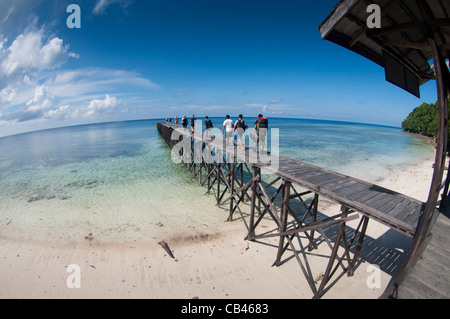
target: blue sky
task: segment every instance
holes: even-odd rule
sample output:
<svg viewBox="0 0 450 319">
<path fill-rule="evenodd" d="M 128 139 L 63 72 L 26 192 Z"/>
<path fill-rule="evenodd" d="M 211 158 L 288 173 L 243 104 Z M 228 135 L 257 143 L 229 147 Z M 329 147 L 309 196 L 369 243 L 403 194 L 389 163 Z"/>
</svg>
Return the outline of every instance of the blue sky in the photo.
<svg viewBox="0 0 450 319">
<path fill-rule="evenodd" d="M 241 113 L 252 118 L 261 113 L 268 117 L 291 117 L 338 120 L 399 126 L 413 108 L 424 102 L 435 102 L 437 98 L 433 80 L 422 87 L 419 99 L 385 81 L 384 70 L 370 61 L 334 44 L 321 40 L 318 26 L 332 10 L 339 0 L 300 1 L 296 0 L 226 0 L 190 0 L 0 0 L 0 136 L 47 128 L 109 121 L 188 116 L 236 116 Z M 68 29 L 66 22 L 70 14 L 66 12 L 68 4 L 78 4 L 81 9 L 81 29 Z"/>
</svg>

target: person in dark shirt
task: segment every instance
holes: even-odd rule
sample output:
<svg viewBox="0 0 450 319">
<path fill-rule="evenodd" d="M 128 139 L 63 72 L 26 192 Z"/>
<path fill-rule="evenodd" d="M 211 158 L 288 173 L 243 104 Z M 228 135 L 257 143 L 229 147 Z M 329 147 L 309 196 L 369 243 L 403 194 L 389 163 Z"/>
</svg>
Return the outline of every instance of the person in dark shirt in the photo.
<svg viewBox="0 0 450 319">
<path fill-rule="evenodd" d="M 186 116 L 183 116 L 182 120 L 181 121 L 181 122 L 183 128 L 187 128 L 187 124 L 188 122 Z"/>
<path fill-rule="evenodd" d="M 259 148 L 258 147 L 258 143 L 259 143 L 261 151 L 264 150 L 265 143 L 268 127 L 268 119 L 264 118 L 262 114 L 259 114 L 257 120 L 255 120 L 255 125 L 254 129 L 256 133 L 257 137 L 257 139 L 255 149 Z"/>
<path fill-rule="evenodd" d="M 242 143 L 242 137 L 244 133 L 248 126 L 247 125 L 243 119 L 243 115 L 241 114 L 240 114 L 234 125 L 234 132 L 236 133 L 238 140 L 238 141 L 239 150 L 244 150 L 244 147 Z"/>
<path fill-rule="evenodd" d="M 210 120 L 208 116 L 205 116 L 205 119 L 204 124 L 206 129 L 205 131 L 205 135 L 207 138 L 211 138 L 211 130 L 213 127 L 212 121 Z"/>
<path fill-rule="evenodd" d="M 196 120 L 195 115 L 192 115 L 192 119 L 191 117 L 190 122 L 192 132 L 194 132 L 195 128 L 195 122 Z"/>
</svg>

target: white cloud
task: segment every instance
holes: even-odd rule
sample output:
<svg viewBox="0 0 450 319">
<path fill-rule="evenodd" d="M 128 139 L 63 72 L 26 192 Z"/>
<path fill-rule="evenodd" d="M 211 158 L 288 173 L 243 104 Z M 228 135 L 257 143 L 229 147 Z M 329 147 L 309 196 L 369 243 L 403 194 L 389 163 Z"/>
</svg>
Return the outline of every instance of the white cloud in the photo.
<svg viewBox="0 0 450 319">
<path fill-rule="evenodd" d="M 120 104 L 122 102 L 115 97 L 112 97 L 108 95 L 106 95 L 105 99 L 101 100 L 96 99 L 91 101 L 85 112 L 82 116 L 89 117 L 98 114 L 114 111 Z"/>
<path fill-rule="evenodd" d="M 26 104 L 29 106 L 34 106 L 39 104 L 42 105 L 48 105 L 50 104 L 51 96 L 49 92 L 49 88 L 42 85 L 35 87 L 35 93 L 33 99 L 29 100 Z"/>
<path fill-rule="evenodd" d="M 98 0 L 94 8 L 93 12 L 96 14 L 98 14 L 104 11 L 107 6 L 113 2 L 110 0 Z"/>
<path fill-rule="evenodd" d="M 122 111 L 118 108 L 122 107 L 126 110 L 148 99 L 148 96 L 136 99 L 136 96 L 142 96 L 142 92 L 149 92 L 160 89 L 160 86 L 136 72 L 132 71 L 92 67 L 72 70 L 61 69 L 70 58 L 79 58 L 78 54 L 69 51 L 69 46 L 64 43 L 63 39 L 56 36 L 48 37 L 44 28 L 37 29 L 36 19 L 34 24 L 27 27 L 26 31 L 9 41 L 0 32 L 0 128 L 22 126 L 26 126 L 35 128 L 37 124 L 47 125 L 51 122 L 71 120 L 70 125 L 82 122 L 100 120 L 107 116 L 114 116 Z M 122 6 L 130 2 L 119 1 Z M 102 5 L 108 5 L 114 2 L 108 1 Z M 0 0 L 0 9 L 3 4 Z"/>
<path fill-rule="evenodd" d="M 36 17 L 35 9 L 42 4 L 43 0 L 0 0 L 0 29 L 4 30 L 5 33 L 14 32 L 17 30 L 23 29 L 30 26 L 30 21 Z M 46 4 L 50 1 L 46 1 Z"/>
<path fill-rule="evenodd" d="M 68 51 L 68 46 L 63 46 L 63 40 L 57 37 L 52 38 L 48 42 L 44 43 L 44 30 L 30 31 L 17 37 L 9 47 L 5 47 L 6 40 L 1 41 L 0 52 L 0 89 L 2 89 L 8 84 L 13 84 L 18 81 L 22 80 L 42 71 L 56 69 L 65 63 L 69 57 L 74 57 L 77 55 Z"/>
<path fill-rule="evenodd" d="M 23 122 L 38 120 L 42 119 L 47 111 L 53 107 L 52 98 L 48 88 L 42 85 L 36 87 L 33 98 L 32 98 L 27 101 L 25 106 L 20 107 L 17 111 L 3 115 L 3 118 L 10 121 Z M 15 95 L 15 91 L 14 90 L 13 99 Z"/>
<path fill-rule="evenodd" d="M 9 3 L 8 3 L 5 1 L 0 1 L 0 25 L 6 22 L 14 11 L 15 9 L 15 8 L 12 1 Z"/>
<path fill-rule="evenodd" d="M 62 120 L 73 119 L 77 117 L 77 113 L 73 108 L 68 105 L 64 105 L 58 107 L 54 109 L 52 109 L 45 113 L 45 117 L 58 120 Z"/>
<path fill-rule="evenodd" d="M 4 120 L 20 122 L 34 121 L 40 119 L 72 120 L 89 118 L 93 120 L 105 114 L 110 114 L 114 111 L 118 111 L 118 107 L 122 105 L 122 100 L 118 99 L 117 94 L 121 95 L 128 102 L 134 104 L 140 103 L 142 99 L 135 99 L 134 94 L 138 94 L 143 90 L 158 90 L 160 86 L 136 73 L 131 71 L 97 68 L 85 68 L 67 71 L 61 70 L 47 71 L 32 78 L 27 77 L 15 88 L 10 86 L 0 91 L 0 120 Z"/>
<path fill-rule="evenodd" d="M 86 118 L 91 118 L 116 111 L 122 102 L 115 97 L 108 95 L 106 95 L 104 99 L 94 99 L 90 101 L 88 105 L 83 107 L 67 105 L 61 105 L 54 107 L 51 99 L 48 98 L 49 95 L 46 87 L 38 87 L 34 98 L 27 103 L 27 107 L 23 108 L 16 112 L 8 114 L 5 119 L 9 121 L 13 120 L 17 122 L 39 121 L 51 119 L 56 120 L 74 120 Z"/>
<path fill-rule="evenodd" d="M 98 0 L 93 10 L 93 13 L 96 14 L 100 14 L 104 12 L 108 6 L 109 6 L 116 3 L 120 4 L 124 9 L 130 5 L 131 1 L 127 0 Z"/>
<path fill-rule="evenodd" d="M 277 104 L 283 101 L 283 99 L 273 99 L 268 103 L 273 104 Z"/>
<path fill-rule="evenodd" d="M 12 87 L 9 85 L 1 90 L 0 93 L 0 99 L 4 104 L 8 103 L 12 101 L 16 95 L 16 90 Z"/>
<path fill-rule="evenodd" d="M 3 55 L 3 47 L 4 47 L 7 40 L 6 39 L 2 39 L 2 35 L 0 33 L 0 56 Z"/>
</svg>

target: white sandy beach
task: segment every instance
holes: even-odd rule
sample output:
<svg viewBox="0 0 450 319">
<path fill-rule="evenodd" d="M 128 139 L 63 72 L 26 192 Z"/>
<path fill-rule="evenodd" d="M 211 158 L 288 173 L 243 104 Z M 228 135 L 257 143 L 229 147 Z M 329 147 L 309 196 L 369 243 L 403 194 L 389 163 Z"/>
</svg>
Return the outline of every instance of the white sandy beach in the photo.
<svg viewBox="0 0 450 319">
<path fill-rule="evenodd" d="M 228 213 L 224 209 L 224 224 L 211 228 L 201 228 L 199 235 L 165 239 L 173 252 L 175 260 L 155 241 L 111 245 L 87 241 L 74 245 L 49 244 L 20 241 L 0 237 L 0 298 L 187 298 L 207 299 L 212 298 L 252 299 L 267 298 L 271 299 L 312 298 L 312 293 L 296 260 L 292 258 L 279 267 L 272 267 L 277 249 L 276 239 L 262 243 L 245 241 L 245 226 L 240 220 L 225 222 Z M 399 261 L 412 240 L 374 221 L 370 221 L 362 256 L 368 259 L 359 265 L 353 277 L 342 276 L 322 298 L 378 298 L 383 292 L 391 277 L 389 273 L 402 265 Z M 392 169 L 392 174 L 378 184 L 426 202 L 433 169 L 432 164 L 434 159 L 430 153 L 430 159 L 401 170 Z M 318 277 L 325 271 L 327 259 L 320 257 L 320 253 L 329 254 L 330 250 L 324 242 L 308 261 L 314 275 Z M 382 267 L 380 287 L 369 288 L 367 284 L 369 262 L 384 263 L 375 256 L 377 252 L 387 261 Z M 66 281 L 71 274 L 66 271 L 70 264 L 78 264 L 81 270 L 80 288 L 68 288 Z M 340 206 L 321 200 L 320 213 L 337 213 Z"/>
</svg>

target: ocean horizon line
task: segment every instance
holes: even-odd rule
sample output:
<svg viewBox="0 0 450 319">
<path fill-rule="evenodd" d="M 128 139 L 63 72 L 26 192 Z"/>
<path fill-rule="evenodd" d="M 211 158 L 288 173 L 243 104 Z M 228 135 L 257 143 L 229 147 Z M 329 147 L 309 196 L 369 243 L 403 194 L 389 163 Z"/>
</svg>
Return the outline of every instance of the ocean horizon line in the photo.
<svg viewBox="0 0 450 319">
<path fill-rule="evenodd" d="M 77 128 L 85 126 L 91 126 L 112 124 L 119 123 L 141 122 L 150 121 L 165 121 L 165 117 L 156 117 L 158 118 L 135 119 L 125 120 L 121 120 L 98 122 L 89 123 L 77 124 L 40 129 L 32 130 L 24 132 L 7 135 L 0 136 L 0 139 L 34 133 L 50 131 L 61 129 Z M 289 120 L 287 121 L 299 120 L 313 122 L 325 122 L 330 124 L 353 125 L 359 125 L 388 128 L 404 130 L 402 129 L 404 128 L 391 125 L 370 123 L 342 120 L 323 119 L 309 118 L 283 117 L 269 117 L 270 119 L 281 120 Z M 209 116 L 210 119 L 216 119 L 223 118 L 226 116 Z M 256 118 L 256 116 L 244 116 L 244 118 Z M 203 118 L 206 116 L 201 116 L 197 118 Z"/>
</svg>

